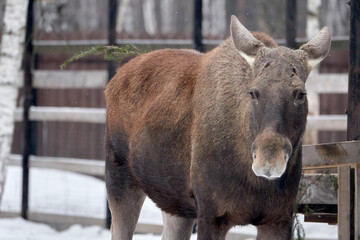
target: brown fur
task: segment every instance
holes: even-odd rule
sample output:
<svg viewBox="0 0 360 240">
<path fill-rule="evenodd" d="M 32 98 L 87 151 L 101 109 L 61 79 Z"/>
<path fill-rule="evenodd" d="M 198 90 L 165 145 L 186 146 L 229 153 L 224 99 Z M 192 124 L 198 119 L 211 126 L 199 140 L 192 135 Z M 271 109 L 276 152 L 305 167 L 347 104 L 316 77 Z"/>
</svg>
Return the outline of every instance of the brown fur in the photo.
<svg viewBox="0 0 360 240">
<path fill-rule="evenodd" d="M 268 35 L 262 32 L 251 32 L 254 37 L 263 43 L 266 47 L 270 48 L 274 48 L 278 47 L 278 46 L 272 38 Z"/>
<path fill-rule="evenodd" d="M 185 50 L 159 50 L 137 57 L 121 68 L 108 85 L 106 91 L 107 115 L 107 141 L 106 182 L 110 208 L 116 219 L 123 219 L 122 211 L 128 213 L 129 194 L 141 200 L 143 195 L 138 192 L 144 192 L 165 212 L 185 218 L 197 218 L 199 226 L 198 239 L 223 239 L 230 228 L 235 225 L 253 224 L 258 226 L 258 239 L 290 239 L 291 235 L 293 206 L 301 173 L 301 137 L 305 128 L 307 109 L 307 101 L 299 97 L 309 72 L 307 66 L 308 55 L 303 51 L 296 51 L 277 46 L 269 36 L 257 32 L 253 35 L 270 48 L 259 48 L 254 65 L 250 67 L 237 50 L 236 39 L 230 38 L 206 55 Z M 260 161 L 272 163 L 268 166 L 285 166 L 286 171 L 274 180 L 256 176 L 252 169 L 252 165 Z M 120 239 L 132 239 L 127 237 L 134 227 L 133 223 L 123 236 L 120 232 L 122 220 L 114 223 L 113 238 L 126 236 Z M 283 163 L 285 154 L 289 155 L 288 162 Z M 279 161 L 276 156 L 282 156 Z M 255 52 L 248 47 L 248 51 Z"/>
</svg>

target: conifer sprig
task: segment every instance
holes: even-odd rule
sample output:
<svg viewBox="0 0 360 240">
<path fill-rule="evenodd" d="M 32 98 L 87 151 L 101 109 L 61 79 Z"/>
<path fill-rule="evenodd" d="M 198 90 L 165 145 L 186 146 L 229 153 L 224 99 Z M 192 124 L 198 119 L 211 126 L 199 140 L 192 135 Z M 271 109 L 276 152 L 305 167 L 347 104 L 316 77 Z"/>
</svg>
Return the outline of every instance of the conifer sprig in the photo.
<svg viewBox="0 0 360 240">
<path fill-rule="evenodd" d="M 89 55 L 99 55 L 104 54 L 104 59 L 109 61 L 113 61 L 122 62 L 126 57 L 139 55 L 144 53 L 146 52 L 138 48 L 133 45 L 127 44 L 129 45 L 121 46 L 122 47 L 116 46 L 105 46 L 101 45 L 95 46 L 92 47 L 87 50 L 78 52 L 72 57 L 66 60 L 65 61 L 61 66 L 60 64 L 60 68 L 63 69 L 69 64 L 82 58 Z"/>
</svg>

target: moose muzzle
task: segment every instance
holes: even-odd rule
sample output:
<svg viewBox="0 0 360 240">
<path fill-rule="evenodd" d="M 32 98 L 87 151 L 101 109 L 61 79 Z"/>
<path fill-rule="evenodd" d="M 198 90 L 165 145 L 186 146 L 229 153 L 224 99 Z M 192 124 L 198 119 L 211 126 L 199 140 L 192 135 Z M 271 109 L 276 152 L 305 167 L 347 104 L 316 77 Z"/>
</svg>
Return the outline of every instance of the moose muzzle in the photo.
<svg viewBox="0 0 360 240">
<path fill-rule="evenodd" d="M 283 136 L 274 130 L 272 129 L 266 129 L 258 135 L 252 145 L 252 149 L 251 150 L 253 162 L 252 165 L 252 170 L 256 176 L 263 177 L 270 180 L 274 180 L 279 178 L 283 175 L 286 170 L 287 164 L 291 156 L 292 152 L 292 147 L 288 138 Z"/>
</svg>

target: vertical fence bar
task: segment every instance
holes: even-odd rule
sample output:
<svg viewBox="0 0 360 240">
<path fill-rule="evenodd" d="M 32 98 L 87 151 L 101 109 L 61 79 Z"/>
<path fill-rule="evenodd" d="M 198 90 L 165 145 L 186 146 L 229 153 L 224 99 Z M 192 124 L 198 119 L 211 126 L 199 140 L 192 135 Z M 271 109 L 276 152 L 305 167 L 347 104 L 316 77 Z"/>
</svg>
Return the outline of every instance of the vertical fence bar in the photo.
<svg viewBox="0 0 360 240">
<path fill-rule="evenodd" d="M 357 163 L 355 167 L 355 173 L 354 180 L 355 186 L 354 213 L 354 233 L 355 239 L 359 240 L 360 238 L 360 163 Z"/>
<path fill-rule="evenodd" d="M 294 49 L 296 48 L 296 30 L 297 26 L 296 22 L 297 10 L 297 4 L 296 0 L 287 0 L 286 3 L 286 20 L 285 18 L 286 24 L 286 43 L 287 47 Z"/>
<path fill-rule="evenodd" d="M 351 192 L 350 194 L 351 189 L 350 185 L 351 179 L 351 170 L 350 166 L 343 166 L 338 168 L 338 223 L 338 240 L 349 240 L 351 235 L 350 222 L 350 215 L 351 208 L 350 210 Z"/>
<path fill-rule="evenodd" d="M 349 48 L 348 90 L 347 127 L 347 140 L 360 140 L 360 70 L 360 2 L 357 0 L 349 0 L 350 10 L 350 25 Z M 360 239 L 360 235 L 359 230 L 360 226 L 359 217 L 360 212 L 359 209 L 359 164 L 357 164 L 355 168 L 355 193 L 353 206 L 354 208 L 350 217 L 351 223 L 350 221 L 351 235 L 352 239 Z"/>
<path fill-rule="evenodd" d="M 360 140 L 360 73 L 360 9 L 360 1 L 356 0 L 352 0 L 349 2 L 350 6 L 350 27 L 349 50 L 349 64 L 348 97 L 348 104 L 347 113 L 348 117 L 347 128 L 347 140 Z"/>
<path fill-rule="evenodd" d="M 27 15 L 26 31 L 25 36 L 25 49 L 23 62 L 24 70 L 24 77 L 23 98 L 24 98 L 23 107 L 22 137 L 23 141 L 22 148 L 22 178 L 22 190 L 21 211 L 21 215 L 24 219 L 28 219 L 29 180 L 29 157 L 31 153 L 32 139 L 32 125 L 29 119 L 29 113 L 30 107 L 33 101 L 32 75 L 31 70 L 32 66 L 33 50 L 32 40 L 33 24 L 33 0 L 29 0 Z"/>
<path fill-rule="evenodd" d="M 355 170 L 356 166 L 355 165 L 351 167 L 350 176 L 350 238 L 355 240 L 355 190 Z"/>
<path fill-rule="evenodd" d="M 194 20 L 193 37 L 193 41 L 194 49 L 201 52 L 203 51 L 202 36 L 202 0 L 195 0 L 194 3 Z"/>
<path fill-rule="evenodd" d="M 108 45 L 112 46 L 116 45 L 116 30 L 117 12 L 118 4 L 117 0 L 109 0 L 108 3 Z M 108 81 L 109 82 L 116 73 L 116 63 L 112 61 L 108 61 L 107 63 Z M 110 229 L 111 223 L 111 213 L 109 207 L 107 199 L 106 202 L 106 215 L 105 226 Z"/>
<path fill-rule="evenodd" d="M 117 9 L 118 5 L 117 0 L 109 0 L 108 19 L 108 46 L 112 46 L 116 45 L 116 24 L 117 18 L 116 20 L 117 14 Z M 108 61 L 107 64 L 108 76 L 108 80 L 109 82 L 114 75 L 115 75 L 116 71 L 116 63 L 112 61 Z"/>
</svg>

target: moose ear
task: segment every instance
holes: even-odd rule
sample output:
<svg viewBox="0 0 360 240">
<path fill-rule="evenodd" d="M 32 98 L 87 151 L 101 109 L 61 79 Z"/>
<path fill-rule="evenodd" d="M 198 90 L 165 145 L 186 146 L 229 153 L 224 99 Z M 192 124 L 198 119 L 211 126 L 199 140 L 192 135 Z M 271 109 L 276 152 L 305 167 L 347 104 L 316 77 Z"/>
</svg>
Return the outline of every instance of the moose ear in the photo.
<svg viewBox="0 0 360 240">
<path fill-rule="evenodd" d="M 331 37 L 329 29 L 327 27 L 323 27 L 320 32 L 307 43 L 301 46 L 300 49 L 304 51 L 308 54 L 308 64 L 309 70 L 313 69 L 315 65 L 316 65 L 322 61 L 328 54 L 330 50 L 331 41 Z"/>
<path fill-rule="evenodd" d="M 253 66 L 255 59 L 257 53 L 260 48 L 264 47 L 263 43 L 256 39 L 240 22 L 237 17 L 233 15 L 231 18 L 230 30 L 233 42 L 236 48 L 244 59 L 248 62 L 250 66 Z"/>
</svg>

